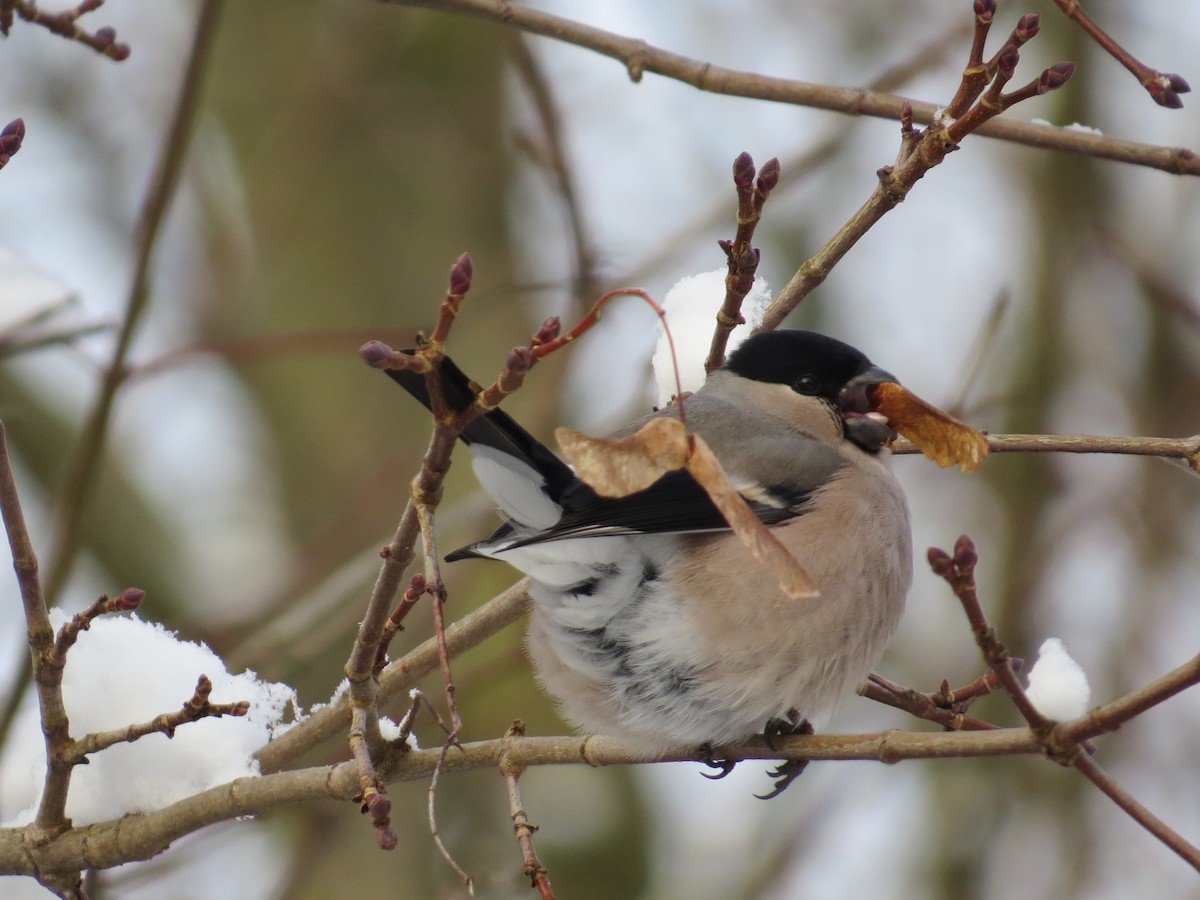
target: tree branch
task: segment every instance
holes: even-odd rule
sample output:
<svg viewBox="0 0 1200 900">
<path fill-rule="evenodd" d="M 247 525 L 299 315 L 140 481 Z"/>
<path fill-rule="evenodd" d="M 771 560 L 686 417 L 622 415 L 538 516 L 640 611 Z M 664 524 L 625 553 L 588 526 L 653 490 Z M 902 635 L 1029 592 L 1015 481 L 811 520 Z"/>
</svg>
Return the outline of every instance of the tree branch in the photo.
<svg viewBox="0 0 1200 900">
<path fill-rule="evenodd" d="M 130 815 L 114 821 L 73 829 L 34 849 L 25 846 L 21 829 L 0 829 L 0 871 L 15 874 L 74 872 L 82 859 L 91 868 L 105 868 L 154 856 L 173 841 L 204 826 L 240 816 L 262 814 L 285 805 L 322 798 L 349 800 L 361 791 L 357 762 L 350 762 L 245 778 L 211 789 L 152 813 Z M 889 763 L 910 759 L 970 758 L 1044 753 L 1044 738 L 1027 727 L 990 730 L 923 733 L 892 731 L 854 735 L 802 735 L 773 738 L 774 750 L 761 737 L 716 750 L 723 759 L 868 760 Z M 498 767 L 502 762 L 523 768 L 541 765 L 585 764 L 593 766 L 639 764 L 653 762 L 703 762 L 695 752 L 678 752 L 647 761 L 638 749 L 606 737 L 526 737 L 516 742 L 506 738 L 466 744 L 445 759 L 445 772 Z M 1149 685 L 1073 721 L 1054 726 L 1060 738 L 1076 741 L 1111 730 L 1116 716 L 1132 716 L 1200 680 L 1200 657 Z M 438 765 L 441 749 L 417 751 L 386 751 L 378 762 L 379 776 L 388 783 L 428 779 Z M 437 666 L 437 648 L 432 638 L 407 658 L 420 665 L 397 677 L 421 677 Z M 261 751 L 258 758 L 272 760 L 269 750 L 318 717 L 314 716 Z M 466 633 L 452 625 L 446 633 L 452 648 Z M 488 605 L 496 607 L 516 593 L 512 590 Z M 399 672 L 403 659 L 390 669 Z"/>
<path fill-rule="evenodd" d="M 487 20 L 579 46 L 621 62 L 636 83 L 646 71 L 676 80 L 707 92 L 819 108 L 850 115 L 900 120 L 903 104 L 911 103 L 913 120 L 925 125 L 935 121 L 938 105 L 874 91 L 809 83 L 726 68 L 654 47 L 641 40 L 629 38 L 531 8 L 487 0 L 379 0 L 392 5 L 426 8 Z M 1024 145 L 1155 168 L 1175 174 L 1200 176 L 1200 156 L 1190 149 L 1161 147 L 1044 125 L 1000 119 L 983 124 L 978 134 Z"/>
<path fill-rule="evenodd" d="M 1082 740 L 1094 733 L 1113 730 L 1123 722 L 1200 680 L 1200 657 L 1195 658 L 1144 689 L 1118 701 L 1119 709 L 1096 710 L 1065 725 L 1048 718 L 1033 705 L 1017 677 L 1013 662 L 987 619 L 977 595 L 974 573 L 978 558 L 974 543 L 964 534 L 956 542 L 953 556 L 937 548 L 929 548 L 928 560 L 933 571 L 947 582 L 962 605 L 982 655 L 1050 759 L 1077 769 L 1132 818 L 1194 868 L 1200 872 L 1200 848 L 1192 844 L 1143 806 L 1092 761 Z"/>
<path fill-rule="evenodd" d="M 1075 453 L 1096 453 L 1149 456 L 1180 461 L 1196 474 L 1200 474 L 1200 435 L 1183 438 L 1120 436 L 1014 434 L 988 434 L 986 437 L 990 453 L 1016 452 L 1035 453 L 1052 452 Z M 898 455 L 921 453 L 912 443 L 904 439 L 898 439 L 892 446 L 892 453 Z"/>
<path fill-rule="evenodd" d="M 125 310 L 109 364 L 102 375 L 99 392 L 84 427 L 61 494 L 58 525 L 46 581 L 46 595 L 51 605 L 56 601 L 68 577 L 81 541 L 84 510 L 97 480 L 95 474 L 103 454 L 115 398 L 127 374 L 127 359 L 132 342 L 148 304 L 150 264 L 167 210 L 179 183 L 198 102 L 198 95 L 214 37 L 223 0 L 204 0 L 198 15 L 191 51 L 172 117 L 160 151 L 158 161 L 140 211 L 135 240 L 134 271 L 126 301 Z"/>
<path fill-rule="evenodd" d="M 1053 0 L 1066 16 L 1078 25 L 1106 52 L 1131 72 L 1159 106 L 1176 109 L 1184 106 L 1179 94 L 1191 92 L 1187 81 L 1177 74 L 1160 72 L 1138 60 L 1100 27 L 1083 9 L 1078 0 Z"/>
</svg>

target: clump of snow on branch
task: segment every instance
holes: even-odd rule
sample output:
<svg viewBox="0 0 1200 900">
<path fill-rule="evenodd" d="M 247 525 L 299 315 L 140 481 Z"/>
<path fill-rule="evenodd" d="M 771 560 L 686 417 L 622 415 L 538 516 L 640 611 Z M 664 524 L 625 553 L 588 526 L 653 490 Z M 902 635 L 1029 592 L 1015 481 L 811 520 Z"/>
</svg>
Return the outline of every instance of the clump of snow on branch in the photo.
<svg viewBox="0 0 1200 900">
<path fill-rule="evenodd" d="M 1068 653 L 1062 640 L 1057 638 L 1049 638 L 1041 644 L 1038 657 L 1028 676 L 1027 697 L 1042 714 L 1052 720 L 1065 721 L 1079 717 L 1088 710 L 1091 696 L 1090 686 L 1085 672 Z"/>
<path fill-rule="evenodd" d="M 675 346 L 683 392 L 694 392 L 702 386 L 705 380 L 704 362 L 709 351 L 716 322 L 716 316 L 724 300 L 727 268 L 720 269 L 686 277 L 677 282 L 668 292 L 662 304 Z M 743 341 L 760 322 L 771 299 L 768 285 L 762 278 L 756 277 L 752 288 L 742 304 L 742 315 L 746 322 L 733 330 L 727 345 L 727 354 Z M 659 327 L 660 335 L 653 358 L 653 368 L 658 391 L 658 406 L 667 405 L 677 392 L 671 349 L 660 320 Z"/>
<path fill-rule="evenodd" d="M 192 697 L 199 674 L 207 675 L 214 685 L 209 699 L 216 704 L 248 700 L 251 708 L 245 717 L 208 718 L 180 725 L 172 739 L 158 732 L 131 743 L 120 743 L 90 756 L 90 764 L 74 769 L 66 813 L 79 826 L 135 812 L 155 810 L 235 778 L 260 774 L 251 754 L 270 739 L 297 698 L 291 686 L 258 680 L 253 671 L 231 676 L 221 659 L 206 646 L 181 640 L 162 626 L 132 617 L 97 618 L 68 652 L 62 691 L 73 738 L 144 722 L 164 713 L 176 712 Z M 35 814 L 45 773 L 44 746 L 35 704 L 29 697 L 0 757 L 0 819 L 6 827 L 30 822 Z M 56 629 L 69 618 L 59 610 L 50 611 Z"/>
</svg>

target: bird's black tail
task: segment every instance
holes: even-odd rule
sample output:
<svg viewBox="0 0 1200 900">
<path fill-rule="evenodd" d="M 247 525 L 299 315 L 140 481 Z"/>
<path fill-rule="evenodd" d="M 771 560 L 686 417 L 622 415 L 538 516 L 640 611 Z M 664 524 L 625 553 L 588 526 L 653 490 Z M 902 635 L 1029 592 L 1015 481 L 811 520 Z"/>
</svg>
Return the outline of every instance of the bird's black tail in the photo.
<svg viewBox="0 0 1200 900">
<path fill-rule="evenodd" d="M 546 494 L 557 503 L 564 490 L 576 480 L 572 470 L 504 411 L 496 409 L 474 419 L 459 436 L 469 446 L 476 443 L 516 458 L 540 474 L 544 478 Z M 447 357 L 442 357 L 439 370 L 441 377 L 443 395 L 451 408 L 457 411 L 465 410 L 473 403 L 478 390 L 468 377 Z M 386 374 L 430 410 L 431 405 L 424 374 L 403 370 L 385 370 Z"/>
</svg>

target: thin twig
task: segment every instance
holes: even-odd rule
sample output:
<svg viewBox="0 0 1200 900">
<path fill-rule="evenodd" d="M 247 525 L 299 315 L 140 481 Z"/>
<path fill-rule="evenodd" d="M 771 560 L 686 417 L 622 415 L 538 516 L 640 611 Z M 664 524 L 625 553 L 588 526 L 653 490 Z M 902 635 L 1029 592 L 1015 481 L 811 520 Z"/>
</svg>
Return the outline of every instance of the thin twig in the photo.
<svg viewBox="0 0 1200 900">
<path fill-rule="evenodd" d="M 1192 866 L 1195 870 L 1200 871 L 1200 849 L 1183 839 L 1181 835 L 1156 816 L 1117 783 L 1088 756 L 1081 754 L 1072 762 L 1074 767 L 1139 824 Z"/>
<path fill-rule="evenodd" d="M 22 601 L 32 662 L 30 671 L 35 685 L 44 740 L 47 768 L 37 814 L 28 831 L 32 843 L 37 844 L 69 829 L 71 823 L 64 815 L 73 765 L 68 759 L 70 743 L 69 723 L 62 694 L 62 667 L 54 657 L 55 636 L 39 578 L 37 557 L 26 525 L 8 451 L 5 428 L 0 421 L 0 504 Z"/>
<path fill-rule="evenodd" d="M 965 715 L 965 705 L 959 697 L 948 697 L 923 693 L 900 686 L 873 672 L 867 681 L 859 688 L 858 693 L 866 698 L 910 713 L 918 718 L 934 722 L 948 730 L 963 730 L 972 731 L 991 730 L 1001 727 L 991 723 Z"/>
<path fill-rule="evenodd" d="M 116 31 L 110 27 L 102 27 L 91 33 L 76 25 L 78 17 L 98 9 L 105 0 L 83 0 L 77 6 L 58 13 L 47 13 L 40 9 L 34 0 L 9 0 L 0 7 L 0 34 L 7 36 L 11 28 L 13 11 L 23 20 L 40 26 L 57 35 L 82 44 L 115 61 L 122 61 L 128 58 L 131 51 L 129 45 L 116 41 Z"/>
<path fill-rule="evenodd" d="M 691 248 L 697 241 L 723 225 L 728 215 L 726 199 L 722 198 L 704 213 L 690 217 L 675 230 L 661 236 L 657 243 L 643 254 L 642 261 L 614 280 L 623 283 L 640 283 L 667 268 L 666 263 L 683 248 Z M 881 72 L 864 87 L 869 91 L 890 92 L 939 64 L 948 51 L 950 43 L 961 38 L 967 31 L 957 18 L 948 29 L 915 50 L 909 58 Z M 781 162 L 781 170 L 789 174 L 774 191 L 777 196 L 794 190 L 805 183 L 806 178 L 832 159 L 842 154 L 849 138 L 856 133 L 853 121 L 838 122 L 832 133 Z"/>
<path fill-rule="evenodd" d="M 429 787 L 427 793 L 427 814 L 430 833 L 441 856 L 460 878 L 470 895 L 474 896 L 474 880 L 457 862 L 449 852 L 441 839 L 437 824 L 435 806 L 437 785 L 447 760 L 447 755 L 452 746 L 458 746 L 454 738 L 450 738 L 443 744 L 431 773 Z"/>
<path fill-rule="evenodd" d="M 0 337 L 0 358 L 9 357 L 56 345 L 71 344 L 82 338 L 115 330 L 115 324 L 109 321 L 99 321 L 79 325 L 23 330 L 16 333 L 7 333 Z"/>
<path fill-rule="evenodd" d="M 506 753 L 501 756 L 500 770 L 505 781 L 515 834 L 522 853 L 525 873 L 543 900 L 554 900 L 555 896 L 549 878 L 548 870 L 540 861 L 533 842 L 533 835 L 539 828 L 530 823 L 521 798 L 519 782 L 523 769 L 511 762 L 510 756 Z M 524 722 L 516 719 L 504 737 L 509 742 L 525 737 L 526 731 Z"/>
<path fill-rule="evenodd" d="M 1018 678 L 1010 656 L 987 619 L 978 597 L 975 578 L 975 569 L 978 559 L 976 548 L 969 538 L 963 534 L 956 542 L 953 556 L 937 548 L 929 548 L 928 561 L 935 574 L 947 581 L 964 610 L 977 645 L 1000 685 L 1008 692 L 1019 712 L 1034 732 L 1040 734 L 1049 730 L 1050 722 L 1029 700 Z M 1078 748 L 1069 748 L 1067 753 L 1072 753 Z"/>
<path fill-rule="evenodd" d="M 960 84 L 951 104 L 921 131 L 914 129 L 914 106 L 906 102 L 900 107 L 901 138 L 896 161 L 878 171 L 878 184 L 864 203 L 814 255 L 804 262 L 767 309 L 756 331 L 774 330 L 829 275 L 831 271 L 871 228 L 907 197 L 917 182 L 947 157 L 968 136 L 1016 104 L 1061 87 L 1073 76 L 1074 63 L 1058 63 L 1044 70 L 1039 77 L 1013 92 L 1003 90 L 1014 74 L 1019 58 L 1019 48 L 1038 34 L 1038 17 L 1032 14 L 1021 17 L 1001 48 L 987 64 L 980 61 L 983 40 L 990 26 L 995 3 L 989 0 L 976 6 L 988 12 L 976 15 L 977 30 Z"/>
<path fill-rule="evenodd" d="M 388 618 L 384 626 L 383 634 L 379 645 L 373 671 L 376 676 L 386 667 L 387 659 L 387 651 L 394 636 L 403 629 L 403 621 L 422 595 L 426 592 L 427 586 L 425 576 L 420 573 L 414 573 L 411 578 L 409 588 L 405 590 L 400 602 Z"/>
<path fill-rule="evenodd" d="M 344 733 L 351 720 L 349 696 L 343 696 L 339 701 L 316 712 L 258 750 L 254 755 L 263 773 L 278 772 L 325 741 Z M 446 630 L 446 648 L 453 658 L 476 646 L 521 618 L 529 601 L 527 590 L 529 582 L 524 578 L 496 597 L 449 626 Z M 414 649 L 389 665 L 379 677 L 378 703 L 382 703 L 410 690 L 423 678 L 438 667 L 439 649 L 437 638 L 431 636 Z"/>
<path fill-rule="evenodd" d="M 1083 9 L 1078 0 L 1053 0 L 1066 16 L 1078 25 L 1105 51 L 1130 71 L 1158 104 L 1168 108 L 1181 108 L 1184 104 L 1179 94 L 1190 92 L 1190 86 L 1179 74 L 1163 73 L 1141 62 L 1101 28 Z"/>
<path fill-rule="evenodd" d="M 1066 453 L 1094 453 L 1149 456 L 1182 461 L 1195 472 L 1200 473 L 1200 435 L 1182 438 L 1118 436 L 1011 434 L 987 434 L 989 453 L 1019 452 L 1026 453 L 1061 452 Z M 920 452 L 912 443 L 904 439 L 898 439 L 891 447 L 892 453 L 898 455 L 916 454 Z"/>
<path fill-rule="evenodd" d="M 708 354 L 704 364 L 706 373 L 710 373 L 724 364 L 728 337 L 736 327 L 746 322 L 740 311 L 745 298 L 752 288 L 761 254 L 751 243 L 765 203 L 780 179 L 780 164 L 777 158 L 771 158 L 757 175 L 751 155 L 743 151 L 735 160 L 733 166 L 733 178 L 738 200 L 735 238 L 717 242 L 727 257 L 726 293 L 722 306 L 717 314 L 716 325 Z"/>
<path fill-rule="evenodd" d="M 173 737 L 177 728 L 185 724 L 207 718 L 219 718 L 225 716 L 244 717 L 250 709 L 249 701 L 236 701 L 228 703 L 213 703 L 209 699 L 213 686 L 211 680 L 203 674 L 198 679 L 193 695 L 177 712 L 160 715 L 146 722 L 104 732 L 92 733 L 73 743 L 72 754 L 76 762 L 83 762 L 88 755 L 99 752 L 118 743 L 131 743 L 151 734 L 160 733 L 169 738 Z"/>
<path fill-rule="evenodd" d="M 864 115 L 897 121 L 905 104 L 911 105 L 913 120 L 922 124 L 933 123 L 939 111 L 938 105 L 874 91 L 808 83 L 726 68 L 658 48 L 639 39 L 622 36 L 523 5 L 477 0 L 380 0 L 391 5 L 428 8 L 482 19 L 579 46 L 621 62 L 636 82 L 648 71 L 689 85 L 705 92 L 807 106 L 854 116 Z M 1160 147 L 1045 125 L 1001 119 L 984 123 L 977 134 L 1043 149 L 1049 149 L 1161 169 L 1176 174 L 1200 175 L 1200 156 L 1190 149 Z"/>
<path fill-rule="evenodd" d="M 551 87 L 551 81 L 523 35 L 515 31 L 510 44 L 515 70 L 529 94 L 541 126 L 541 141 L 536 144 L 529 138 L 529 155 L 551 174 L 568 220 L 575 265 L 575 276 L 572 280 L 572 294 L 577 303 L 595 295 L 599 290 L 596 268 L 596 256 L 572 173 L 563 139 L 563 125 Z"/>
<path fill-rule="evenodd" d="M 1099 736 L 1114 731 L 1125 723 L 1185 690 L 1200 683 L 1200 654 L 1190 660 L 1144 686 L 1109 703 L 1093 709 L 1083 716 L 1068 723 L 1060 723 L 1058 729 L 1064 740 L 1078 741 Z"/>
<path fill-rule="evenodd" d="M 199 90 L 208 61 L 223 0 L 205 0 L 200 8 L 187 66 L 152 179 L 142 203 L 135 237 L 134 270 L 118 335 L 109 364 L 102 374 L 99 392 L 80 437 L 60 497 L 58 523 L 46 580 L 46 596 L 51 605 L 56 601 L 70 573 L 81 542 L 85 509 L 96 484 L 96 472 L 105 448 L 115 397 L 127 374 L 127 359 L 132 342 L 147 308 L 150 294 L 150 265 L 166 213 L 177 190 L 198 105 Z"/>
<path fill-rule="evenodd" d="M 1017 677 L 1012 661 L 987 619 L 977 595 L 974 572 L 978 557 L 973 542 L 964 535 L 956 541 L 953 556 L 937 548 L 929 548 L 928 559 L 933 572 L 945 580 L 961 603 L 969 621 L 979 649 L 1048 757 L 1062 764 L 1076 768 L 1149 832 L 1200 872 L 1200 850 L 1151 813 L 1091 761 L 1080 738 L 1086 732 L 1079 723 L 1086 722 L 1093 727 L 1100 723 L 1106 731 L 1115 727 L 1112 716 L 1088 714 L 1063 725 L 1047 718 L 1031 702 Z M 1152 695 L 1141 692 L 1137 703 L 1125 704 L 1140 713 L 1149 707 L 1147 703 L 1159 703 L 1200 679 L 1200 656 L 1159 680 Z"/>
<path fill-rule="evenodd" d="M 424 547 L 426 592 L 431 596 L 433 603 L 434 633 L 438 644 L 439 665 L 443 679 L 443 686 L 451 721 L 450 743 L 456 742 L 462 730 L 462 722 L 456 702 L 456 690 L 450 663 L 450 657 L 446 641 L 446 628 L 444 611 L 447 595 L 441 576 L 433 528 L 433 516 L 431 506 L 417 502 L 417 513 Z"/>
<path fill-rule="evenodd" d="M 377 775 L 373 760 L 371 736 L 371 710 L 355 703 L 352 707 L 351 725 L 348 736 L 348 741 L 358 773 L 360 789 L 354 800 L 360 804 L 361 813 L 370 815 L 380 849 L 393 850 L 398 844 L 398 837 L 390 828 L 391 801 L 387 794 L 385 783 Z M 378 720 L 374 719 L 374 732 L 378 734 Z"/>
</svg>

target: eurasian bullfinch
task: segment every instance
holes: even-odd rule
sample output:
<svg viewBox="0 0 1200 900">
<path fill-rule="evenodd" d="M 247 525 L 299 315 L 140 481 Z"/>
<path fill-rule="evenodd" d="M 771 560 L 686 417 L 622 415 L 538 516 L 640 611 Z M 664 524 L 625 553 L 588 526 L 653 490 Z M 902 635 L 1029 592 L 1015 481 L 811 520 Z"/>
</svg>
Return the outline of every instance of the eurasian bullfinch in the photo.
<svg viewBox="0 0 1200 900">
<path fill-rule="evenodd" d="M 476 419 L 463 432 L 477 478 L 508 519 L 492 536 L 447 556 L 501 559 L 531 576 L 533 604 L 527 646 L 540 680 L 582 732 L 621 737 L 651 756 L 680 749 L 715 748 L 755 735 L 807 731 L 828 719 L 842 700 L 854 692 L 879 660 L 901 617 L 913 570 L 909 516 L 904 494 L 879 453 L 894 435 L 883 416 L 869 411 L 868 386 L 897 380 L 847 344 L 809 331 L 781 330 L 751 336 L 685 403 L 686 426 L 706 441 L 745 500 L 810 575 L 820 593 L 815 599 L 790 599 L 772 573 L 756 563 L 697 482 L 683 469 L 668 474 L 643 491 L 617 499 L 602 498 L 574 475 L 574 471 L 500 409 Z M 446 400 L 458 410 L 472 402 L 475 391 L 464 374 L 446 358 L 441 369 Z M 424 376 L 406 371 L 387 372 L 428 407 Z M 781 790 L 802 767 L 784 765 L 777 773 Z M 679 416 L 675 404 L 646 417 Z M 646 418 L 617 432 L 631 434 Z"/>
</svg>

